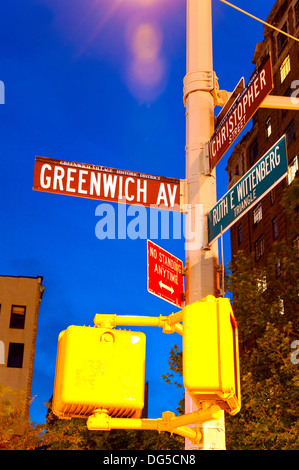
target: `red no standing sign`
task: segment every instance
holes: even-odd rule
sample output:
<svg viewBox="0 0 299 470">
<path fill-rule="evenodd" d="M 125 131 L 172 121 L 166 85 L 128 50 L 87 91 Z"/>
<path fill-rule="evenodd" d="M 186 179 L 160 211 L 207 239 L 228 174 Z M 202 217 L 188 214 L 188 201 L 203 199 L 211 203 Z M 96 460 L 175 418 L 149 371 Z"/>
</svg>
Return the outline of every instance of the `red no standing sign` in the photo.
<svg viewBox="0 0 299 470">
<path fill-rule="evenodd" d="M 147 287 L 149 292 L 181 308 L 184 306 L 183 296 L 184 290 L 183 262 L 148 239 L 147 244 L 147 256 L 148 272 Z"/>
</svg>

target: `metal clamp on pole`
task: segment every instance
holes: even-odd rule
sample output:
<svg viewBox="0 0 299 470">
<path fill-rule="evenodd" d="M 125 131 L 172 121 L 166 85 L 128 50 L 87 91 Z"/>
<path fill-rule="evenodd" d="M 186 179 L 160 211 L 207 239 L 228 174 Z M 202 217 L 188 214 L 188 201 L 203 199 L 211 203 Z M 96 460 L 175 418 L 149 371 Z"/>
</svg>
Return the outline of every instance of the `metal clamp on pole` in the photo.
<svg viewBox="0 0 299 470">
<path fill-rule="evenodd" d="M 211 173 L 210 163 L 209 152 L 209 142 L 205 142 L 203 145 L 203 158 L 204 174 L 206 175 L 210 175 Z"/>
<path fill-rule="evenodd" d="M 199 71 L 193 72 L 187 74 L 184 79 L 184 86 L 183 91 L 184 95 L 183 97 L 185 108 L 186 106 L 186 101 L 187 97 L 191 92 L 198 91 L 211 91 L 215 89 L 216 83 L 216 76 L 215 72 L 211 71 Z"/>
</svg>

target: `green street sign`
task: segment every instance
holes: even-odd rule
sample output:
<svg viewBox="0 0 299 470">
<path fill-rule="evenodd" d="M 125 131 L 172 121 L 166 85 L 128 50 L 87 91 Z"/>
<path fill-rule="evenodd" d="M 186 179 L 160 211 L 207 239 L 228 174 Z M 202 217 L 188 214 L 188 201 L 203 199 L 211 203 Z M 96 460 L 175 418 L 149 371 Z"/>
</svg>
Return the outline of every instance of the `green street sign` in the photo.
<svg viewBox="0 0 299 470">
<path fill-rule="evenodd" d="M 286 176 L 288 168 L 287 163 L 287 152 L 285 135 L 283 135 L 264 156 L 262 156 L 258 162 L 223 196 L 208 214 L 208 240 L 210 244 L 214 241 L 233 224 L 241 217 L 281 180 Z"/>
</svg>

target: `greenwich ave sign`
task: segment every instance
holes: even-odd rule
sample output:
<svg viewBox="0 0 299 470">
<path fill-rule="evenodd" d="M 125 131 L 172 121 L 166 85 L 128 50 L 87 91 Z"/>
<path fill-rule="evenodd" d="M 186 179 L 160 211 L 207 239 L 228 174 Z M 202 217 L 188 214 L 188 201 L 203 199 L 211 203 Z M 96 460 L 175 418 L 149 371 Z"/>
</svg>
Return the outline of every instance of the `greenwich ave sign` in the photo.
<svg viewBox="0 0 299 470">
<path fill-rule="evenodd" d="M 85 164 L 52 159 L 41 157 L 35 157 L 35 163 L 33 185 L 33 190 L 74 196 L 112 202 L 130 204 L 136 204 L 148 207 L 155 207 L 175 211 L 180 211 L 180 188 L 181 180 L 177 179 L 105 167 L 98 165 Z"/>
<path fill-rule="evenodd" d="M 218 202 L 208 214 L 208 240 L 210 244 L 214 241 L 225 231 L 241 217 L 268 192 L 280 181 L 286 176 L 288 168 L 287 161 L 286 139 L 283 135 L 266 154 L 228 191 Z"/>
</svg>

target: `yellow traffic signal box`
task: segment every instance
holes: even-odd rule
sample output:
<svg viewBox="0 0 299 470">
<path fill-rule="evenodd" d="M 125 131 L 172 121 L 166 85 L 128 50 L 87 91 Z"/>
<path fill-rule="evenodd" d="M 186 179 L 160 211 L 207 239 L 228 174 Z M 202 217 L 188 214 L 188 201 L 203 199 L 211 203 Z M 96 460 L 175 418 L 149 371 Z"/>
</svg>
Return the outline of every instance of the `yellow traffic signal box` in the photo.
<svg viewBox="0 0 299 470">
<path fill-rule="evenodd" d="M 241 408 L 240 387 L 238 333 L 237 326 L 230 303 L 229 299 L 207 296 L 206 298 L 187 306 L 183 310 L 183 384 L 194 402 L 198 407 L 203 402 L 213 402 L 234 416 Z"/>
<path fill-rule="evenodd" d="M 105 409 L 111 417 L 140 417 L 144 403 L 145 351 L 145 334 L 138 332 L 95 327 L 75 326 L 71 325 L 59 335 L 52 409 L 59 418 L 86 417 L 90 415 L 97 409 Z"/>
</svg>

